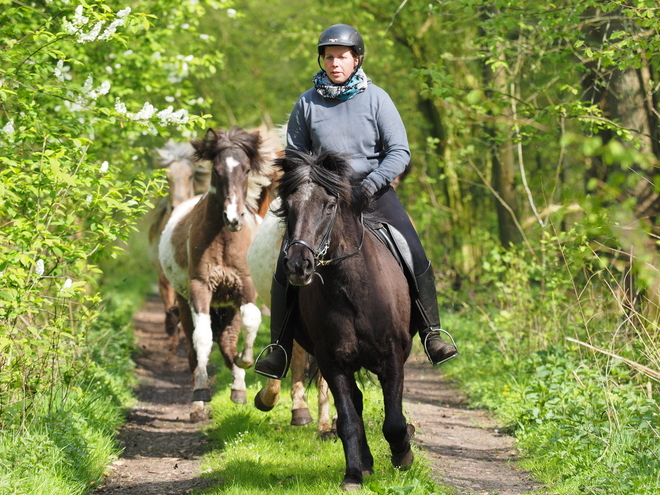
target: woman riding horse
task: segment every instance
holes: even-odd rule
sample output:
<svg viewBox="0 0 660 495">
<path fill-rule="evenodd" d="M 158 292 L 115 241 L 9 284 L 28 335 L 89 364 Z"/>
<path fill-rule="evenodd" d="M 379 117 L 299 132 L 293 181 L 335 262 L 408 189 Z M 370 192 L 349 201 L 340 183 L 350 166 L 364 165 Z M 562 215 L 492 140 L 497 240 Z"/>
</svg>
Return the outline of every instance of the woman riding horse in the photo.
<svg viewBox="0 0 660 495">
<path fill-rule="evenodd" d="M 397 195 L 390 183 L 403 172 L 410 160 L 410 153 L 404 124 L 390 97 L 384 90 L 373 84 L 361 68 L 365 51 L 363 38 L 355 28 L 344 24 L 336 24 L 321 32 L 318 44 L 319 67 L 321 58 L 324 64 L 313 79 L 314 87 L 302 94 L 293 109 L 287 126 L 287 149 L 316 154 L 327 152 L 347 153 L 351 158 L 351 166 L 362 179 L 360 190 L 364 203 L 370 202 L 379 217 L 400 232 L 407 242 L 413 261 L 412 273 L 407 274 L 417 329 L 429 360 L 434 365 L 442 363 L 458 354 L 456 346 L 441 339 L 441 333 L 449 334 L 440 327 L 434 276 L 432 268 L 414 228 Z M 271 336 L 270 353 L 255 364 L 255 372 L 268 377 L 282 379 L 288 370 L 295 332 L 296 306 L 295 287 L 288 285 L 283 266 L 284 251 L 280 249 L 280 255 L 272 282 L 271 295 Z"/>
</svg>

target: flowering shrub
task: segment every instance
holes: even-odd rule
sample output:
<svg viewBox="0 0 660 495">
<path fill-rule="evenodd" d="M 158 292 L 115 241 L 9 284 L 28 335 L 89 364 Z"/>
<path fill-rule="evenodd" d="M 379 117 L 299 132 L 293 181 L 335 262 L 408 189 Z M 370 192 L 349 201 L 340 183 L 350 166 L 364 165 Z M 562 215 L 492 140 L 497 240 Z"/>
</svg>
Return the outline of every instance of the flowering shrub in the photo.
<svg viewBox="0 0 660 495">
<path fill-rule="evenodd" d="M 41 1 L 31 6 L 9 0 L 0 0 L 0 225 L 0 429 L 10 424 L 27 424 L 41 398 L 49 396 L 48 408 L 58 407 L 51 397 L 68 397 L 59 390 L 75 386 L 77 373 L 85 366 L 87 329 L 103 306 L 95 285 L 101 272 L 96 263 L 104 256 L 115 256 L 139 217 L 150 207 L 149 198 L 162 193 L 163 179 L 150 171 L 151 149 L 170 137 L 185 139 L 193 134 L 195 128 L 206 125 L 202 99 L 196 98 L 189 78 L 209 78 L 222 64 L 222 55 L 214 49 L 214 33 L 199 33 L 199 22 L 208 8 L 229 9 L 231 2 L 155 0 L 131 2 L 132 7 L 100 2 L 76 5 L 64 0 Z"/>
</svg>

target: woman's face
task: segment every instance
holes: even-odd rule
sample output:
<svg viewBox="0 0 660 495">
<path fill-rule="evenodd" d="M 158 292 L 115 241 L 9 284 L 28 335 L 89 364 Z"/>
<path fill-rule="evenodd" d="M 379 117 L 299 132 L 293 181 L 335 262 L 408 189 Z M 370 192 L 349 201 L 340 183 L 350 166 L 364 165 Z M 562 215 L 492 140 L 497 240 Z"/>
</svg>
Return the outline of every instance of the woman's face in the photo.
<svg viewBox="0 0 660 495">
<path fill-rule="evenodd" d="M 339 46 L 326 46 L 324 56 L 324 67 L 327 74 L 331 81 L 336 84 L 342 84 L 347 81 L 354 71 L 358 63 L 358 59 L 353 56 L 349 47 Z"/>
</svg>

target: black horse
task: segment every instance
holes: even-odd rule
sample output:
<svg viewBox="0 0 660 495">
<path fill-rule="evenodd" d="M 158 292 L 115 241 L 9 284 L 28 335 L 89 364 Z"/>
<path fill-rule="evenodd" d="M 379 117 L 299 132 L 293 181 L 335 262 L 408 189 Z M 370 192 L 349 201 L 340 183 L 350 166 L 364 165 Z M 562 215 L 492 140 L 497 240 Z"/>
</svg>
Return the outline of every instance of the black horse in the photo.
<svg viewBox="0 0 660 495">
<path fill-rule="evenodd" d="M 284 172 L 279 185 L 282 206 L 278 214 L 287 220 L 284 268 L 290 284 L 298 287 L 298 323 L 295 330 L 295 338 L 307 351 L 316 357 L 320 371 L 328 383 L 334 398 L 338 416 L 337 431 L 342 441 L 346 460 L 345 476 L 341 486 L 345 490 L 361 489 L 364 474 L 373 472 L 373 457 L 368 446 L 362 416 L 362 394 L 356 383 L 355 374 L 364 368 L 377 376 L 383 391 L 385 415 L 383 434 L 390 446 L 393 466 L 408 469 L 414 462 L 409 440 L 415 428 L 407 424 L 402 409 L 404 364 L 411 350 L 411 301 L 406 278 L 389 250 L 368 228 L 376 223 L 366 212 L 355 181 L 351 180 L 351 168 L 345 156 L 330 153 L 316 156 L 299 153 L 290 153 L 278 161 Z"/>
</svg>

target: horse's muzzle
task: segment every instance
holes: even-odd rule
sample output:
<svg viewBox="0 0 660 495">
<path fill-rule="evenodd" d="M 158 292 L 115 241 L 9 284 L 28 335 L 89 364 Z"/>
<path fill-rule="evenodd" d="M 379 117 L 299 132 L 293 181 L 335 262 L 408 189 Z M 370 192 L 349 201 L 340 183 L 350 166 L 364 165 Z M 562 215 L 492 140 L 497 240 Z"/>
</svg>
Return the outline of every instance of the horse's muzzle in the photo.
<svg viewBox="0 0 660 495">
<path fill-rule="evenodd" d="M 298 245 L 299 246 L 291 246 L 289 251 L 284 258 L 284 271 L 291 285 L 296 286 L 303 286 L 308 285 L 312 282 L 314 273 L 314 259 L 308 249 Z"/>
</svg>

